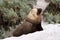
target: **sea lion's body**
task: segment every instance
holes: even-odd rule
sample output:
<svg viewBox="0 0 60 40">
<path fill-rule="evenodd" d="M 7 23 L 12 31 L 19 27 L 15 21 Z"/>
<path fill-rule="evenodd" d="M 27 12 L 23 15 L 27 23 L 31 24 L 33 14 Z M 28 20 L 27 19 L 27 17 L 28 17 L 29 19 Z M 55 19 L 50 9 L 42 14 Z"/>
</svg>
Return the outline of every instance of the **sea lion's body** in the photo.
<svg viewBox="0 0 60 40">
<path fill-rule="evenodd" d="M 20 24 L 22 25 L 18 25 L 18 26 L 13 32 L 13 36 L 19 36 L 24 34 L 33 33 L 34 32 L 43 30 L 42 26 L 41 25 L 41 15 L 40 15 L 42 10 L 40 9 L 32 9 L 29 14 L 28 14 L 26 18 L 23 22 L 23 23 Z"/>
</svg>

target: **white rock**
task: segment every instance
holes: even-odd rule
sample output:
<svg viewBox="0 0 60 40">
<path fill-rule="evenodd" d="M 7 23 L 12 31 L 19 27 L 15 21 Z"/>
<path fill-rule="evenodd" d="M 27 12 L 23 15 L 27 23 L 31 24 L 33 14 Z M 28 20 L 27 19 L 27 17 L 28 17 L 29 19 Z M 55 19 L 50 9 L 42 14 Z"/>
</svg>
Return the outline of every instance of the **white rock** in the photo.
<svg viewBox="0 0 60 40">
<path fill-rule="evenodd" d="M 26 34 L 28 35 L 23 35 L 19 37 L 13 37 L 2 39 L 5 40 L 60 40 L 60 24 L 48 24 L 44 27 L 47 27 L 42 31 L 38 31 L 34 33 Z"/>
<path fill-rule="evenodd" d="M 47 2 L 44 0 L 37 0 L 37 4 L 33 7 L 39 8 L 43 8 L 42 9 L 43 12 L 49 4 L 51 2 Z"/>
</svg>

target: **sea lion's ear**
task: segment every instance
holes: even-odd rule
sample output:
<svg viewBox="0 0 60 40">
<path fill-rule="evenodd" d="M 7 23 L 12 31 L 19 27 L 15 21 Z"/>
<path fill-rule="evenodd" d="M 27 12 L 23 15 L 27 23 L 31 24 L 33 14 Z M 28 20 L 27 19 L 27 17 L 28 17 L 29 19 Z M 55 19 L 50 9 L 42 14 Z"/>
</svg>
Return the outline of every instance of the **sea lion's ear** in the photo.
<svg viewBox="0 0 60 40">
<path fill-rule="evenodd" d="M 43 11 L 42 10 L 41 8 L 37 8 L 37 15 L 41 15 L 39 14 Z"/>
</svg>

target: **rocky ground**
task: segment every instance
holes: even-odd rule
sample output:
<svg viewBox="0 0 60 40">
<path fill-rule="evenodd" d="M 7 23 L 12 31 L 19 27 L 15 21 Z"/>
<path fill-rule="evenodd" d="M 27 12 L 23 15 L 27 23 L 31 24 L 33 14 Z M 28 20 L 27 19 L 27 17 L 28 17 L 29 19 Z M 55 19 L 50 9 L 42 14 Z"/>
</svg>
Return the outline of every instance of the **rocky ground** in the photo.
<svg viewBox="0 0 60 40">
<path fill-rule="evenodd" d="M 43 31 L 39 31 L 34 33 L 26 34 L 28 35 L 23 35 L 19 37 L 13 37 L 2 39 L 5 40 L 60 40 L 60 24 L 50 24 L 42 23 L 42 26 L 44 30 Z"/>
</svg>

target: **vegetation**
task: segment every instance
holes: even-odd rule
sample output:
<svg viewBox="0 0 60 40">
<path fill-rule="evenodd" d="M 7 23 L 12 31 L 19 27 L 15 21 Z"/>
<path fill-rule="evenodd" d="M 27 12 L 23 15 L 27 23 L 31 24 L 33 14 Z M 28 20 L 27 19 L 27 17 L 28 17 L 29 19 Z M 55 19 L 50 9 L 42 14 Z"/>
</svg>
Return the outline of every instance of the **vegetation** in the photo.
<svg viewBox="0 0 60 40">
<path fill-rule="evenodd" d="M 52 0 L 50 1 L 51 3 L 50 4 L 45 11 L 44 16 L 47 18 L 44 18 L 45 21 L 49 23 L 60 23 L 60 0 Z M 48 0 L 46 0 L 46 1 L 47 1 Z"/>
</svg>

